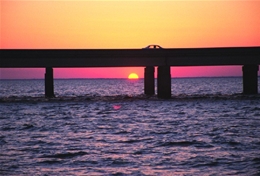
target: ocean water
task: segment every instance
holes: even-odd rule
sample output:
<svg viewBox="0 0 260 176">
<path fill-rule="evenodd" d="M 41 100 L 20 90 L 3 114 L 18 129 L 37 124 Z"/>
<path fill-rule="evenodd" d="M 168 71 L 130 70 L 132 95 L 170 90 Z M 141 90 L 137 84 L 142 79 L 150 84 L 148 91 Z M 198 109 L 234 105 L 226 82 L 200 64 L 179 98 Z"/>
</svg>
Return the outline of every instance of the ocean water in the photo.
<svg viewBox="0 0 260 176">
<path fill-rule="evenodd" d="M 55 98 L 44 98 L 44 80 L 0 80 L 0 175 L 181 175 L 246 175 L 260 175 L 260 95 L 242 95 L 242 78 L 183 78 L 181 79 L 172 79 L 172 98 L 167 100 L 159 99 L 155 96 L 144 96 L 143 91 L 143 79 L 136 80 L 118 79 L 90 79 L 68 80 L 55 80 Z"/>
</svg>

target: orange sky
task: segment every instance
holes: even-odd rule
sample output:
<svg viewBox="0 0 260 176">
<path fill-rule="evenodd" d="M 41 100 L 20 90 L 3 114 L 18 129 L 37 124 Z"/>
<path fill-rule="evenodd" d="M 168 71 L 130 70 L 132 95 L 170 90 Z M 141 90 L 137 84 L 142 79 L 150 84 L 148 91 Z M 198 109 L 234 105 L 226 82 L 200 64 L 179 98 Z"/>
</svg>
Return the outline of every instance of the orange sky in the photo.
<svg viewBox="0 0 260 176">
<path fill-rule="evenodd" d="M 165 48 L 196 47 L 245 46 L 260 46 L 260 24 L 259 20 L 260 14 L 260 1 L 158 1 L 66 1 L 36 1 L 1 0 L 1 48 L 110 48 L 141 48 L 151 44 L 158 44 Z M 127 77 L 130 72 L 138 72 L 140 77 L 143 77 L 143 68 L 110 68 L 86 69 L 55 69 L 55 77 Z M 242 75 L 241 67 L 197 67 L 189 68 L 172 68 L 172 76 L 209 76 Z M 31 78 L 33 74 L 36 77 L 43 77 L 44 69 L 0 69 L 0 78 L 22 77 Z"/>
</svg>

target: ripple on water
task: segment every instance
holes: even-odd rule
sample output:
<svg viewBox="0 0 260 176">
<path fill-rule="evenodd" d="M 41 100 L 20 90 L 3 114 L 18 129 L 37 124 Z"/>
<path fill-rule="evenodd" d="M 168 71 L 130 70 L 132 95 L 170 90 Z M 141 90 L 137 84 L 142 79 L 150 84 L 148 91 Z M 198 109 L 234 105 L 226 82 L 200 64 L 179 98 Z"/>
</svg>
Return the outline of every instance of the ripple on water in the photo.
<svg viewBox="0 0 260 176">
<path fill-rule="evenodd" d="M 259 113 L 259 98 L 250 99 L 240 96 L 221 98 L 205 98 L 174 97 L 169 100 L 161 100 L 154 97 L 146 97 L 142 95 L 125 99 L 121 97 L 105 97 L 105 99 L 97 97 L 86 100 L 82 97 L 59 99 L 41 100 L 32 104 L 29 100 L 0 102 L 1 114 L 0 141 L 1 151 L 0 158 L 1 172 L 5 175 L 29 175 L 33 174 L 62 175 L 104 175 L 108 174 L 137 175 L 216 175 L 255 175 L 259 174 L 260 162 L 258 157 L 260 140 L 260 133 L 259 128 L 260 124 Z M 7 113 L 8 117 L 3 114 Z"/>
</svg>

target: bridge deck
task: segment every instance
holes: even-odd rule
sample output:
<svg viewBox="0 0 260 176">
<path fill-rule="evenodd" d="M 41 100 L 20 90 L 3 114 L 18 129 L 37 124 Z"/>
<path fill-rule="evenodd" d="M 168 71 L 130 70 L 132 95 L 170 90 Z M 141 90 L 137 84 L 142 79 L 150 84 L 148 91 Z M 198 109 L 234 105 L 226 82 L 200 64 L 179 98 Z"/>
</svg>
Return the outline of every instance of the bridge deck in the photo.
<svg viewBox="0 0 260 176">
<path fill-rule="evenodd" d="M 172 66 L 206 66 L 229 65 L 260 65 L 260 47 L 227 47 L 225 48 L 184 48 L 162 49 L 1 49 L 0 54 L 1 58 L 0 63 L 0 68 L 29 68 L 52 67 L 58 68 L 75 67 L 120 67 L 143 66 L 161 66 L 165 65 Z"/>
</svg>

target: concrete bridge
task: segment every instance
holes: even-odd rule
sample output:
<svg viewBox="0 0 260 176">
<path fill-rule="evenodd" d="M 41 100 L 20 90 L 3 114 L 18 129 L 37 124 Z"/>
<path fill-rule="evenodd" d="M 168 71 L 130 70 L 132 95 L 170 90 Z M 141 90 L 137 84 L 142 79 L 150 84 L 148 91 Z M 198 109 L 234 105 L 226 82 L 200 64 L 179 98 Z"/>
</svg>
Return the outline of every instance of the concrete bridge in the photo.
<svg viewBox="0 0 260 176">
<path fill-rule="evenodd" d="M 171 98 L 171 81 L 170 66 L 214 66 L 235 65 L 242 66 L 243 74 L 243 94 L 258 94 L 258 73 L 260 62 L 260 46 L 257 47 L 230 47 L 208 48 L 180 48 L 158 49 L 0 49 L 0 68 L 46 68 L 45 79 L 45 93 L 46 97 L 54 97 L 53 76 L 53 68 L 93 67 L 136 67 L 138 66 L 145 67 L 144 72 L 144 86 L 145 94 L 152 95 L 155 93 L 154 88 L 154 67 L 158 65 L 158 74 L 157 79 L 158 81 L 157 94 L 159 98 Z"/>
</svg>

